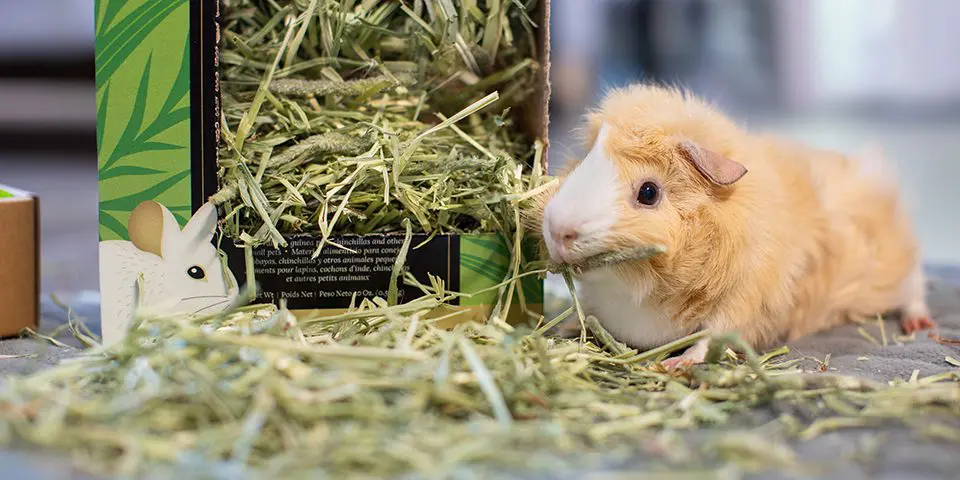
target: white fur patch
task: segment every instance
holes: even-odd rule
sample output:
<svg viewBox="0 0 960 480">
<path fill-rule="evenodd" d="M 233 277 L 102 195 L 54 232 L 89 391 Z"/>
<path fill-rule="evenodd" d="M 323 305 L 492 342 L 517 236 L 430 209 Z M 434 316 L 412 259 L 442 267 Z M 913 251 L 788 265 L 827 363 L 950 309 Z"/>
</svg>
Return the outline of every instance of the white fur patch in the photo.
<svg viewBox="0 0 960 480">
<path fill-rule="evenodd" d="M 676 339 L 686 334 L 677 329 L 669 314 L 660 310 L 646 301 L 648 293 L 643 286 L 629 284 L 609 270 L 599 270 L 585 274 L 580 280 L 581 299 L 588 314 L 596 316 L 599 321 L 616 339 L 633 347 L 644 348 L 652 348 Z"/>
<path fill-rule="evenodd" d="M 616 167 L 603 146 L 605 140 L 609 132 L 609 125 L 603 124 L 595 143 L 590 151 L 581 163 L 565 180 L 557 193 L 547 206 L 545 212 L 543 229 L 547 245 L 551 255 L 555 254 L 556 245 L 551 230 L 575 229 L 580 237 L 574 246 L 581 254 L 588 255 L 593 249 L 601 247 L 604 239 L 618 219 L 617 207 L 622 191 L 622 187 Z"/>
</svg>

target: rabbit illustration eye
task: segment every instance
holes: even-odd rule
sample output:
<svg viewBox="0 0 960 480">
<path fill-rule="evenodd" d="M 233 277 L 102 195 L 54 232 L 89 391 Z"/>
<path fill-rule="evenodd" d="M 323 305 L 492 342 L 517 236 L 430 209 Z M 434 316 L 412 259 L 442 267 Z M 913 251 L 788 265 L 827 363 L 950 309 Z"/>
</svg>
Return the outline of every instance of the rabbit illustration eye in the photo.
<svg viewBox="0 0 960 480">
<path fill-rule="evenodd" d="M 198 280 L 203 280 L 206 276 L 204 269 L 199 266 L 194 265 L 187 270 L 187 274 L 192 278 Z"/>
</svg>

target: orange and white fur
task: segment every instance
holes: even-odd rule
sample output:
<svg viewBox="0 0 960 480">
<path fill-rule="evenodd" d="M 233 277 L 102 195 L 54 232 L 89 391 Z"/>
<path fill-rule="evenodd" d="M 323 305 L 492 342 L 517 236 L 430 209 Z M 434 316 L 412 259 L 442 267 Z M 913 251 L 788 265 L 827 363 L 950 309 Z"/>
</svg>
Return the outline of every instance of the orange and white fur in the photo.
<svg viewBox="0 0 960 480">
<path fill-rule="evenodd" d="M 587 115 L 586 135 L 589 154 L 568 166 L 557 187 L 540 198 L 530 217 L 541 226 L 543 241 L 553 261 L 571 263 L 599 253 L 653 244 L 666 245 L 666 253 L 652 258 L 585 273 L 578 279 L 582 304 L 618 339 L 639 349 L 655 346 L 699 330 L 735 331 L 754 348 L 763 348 L 835 326 L 853 319 L 900 309 L 906 332 L 933 327 L 925 297 L 925 282 L 917 240 L 902 204 L 897 180 L 876 156 L 853 157 L 805 147 L 774 137 L 747 133 L 709 105 L 678 90 L 640 85 L 611 92 L 597 110 Z M 666 363 L 668 367 L 703 362 L 707 343 L 701 342 Z"/>
</svg>

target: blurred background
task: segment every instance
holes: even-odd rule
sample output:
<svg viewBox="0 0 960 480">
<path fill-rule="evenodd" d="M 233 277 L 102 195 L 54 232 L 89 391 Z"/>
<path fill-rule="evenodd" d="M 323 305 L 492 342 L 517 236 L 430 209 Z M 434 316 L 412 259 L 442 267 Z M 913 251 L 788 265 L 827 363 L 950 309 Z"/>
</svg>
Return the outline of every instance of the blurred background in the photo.
<svg viewBox="0 0 960 480">
<path fill-rule="evenodd" d="M 960 2 L 951 0 L 556 0 L 552 1 L 553 89 L 550 166 L 557 169 L 567 157 L 584 153 L 570 133 L 585 108 L 597 102 L 608 89 L 638 81 L 664 82 L 683 86 L 707 98 L 750 129 L 773 132 L 820 147 L 856 154 L 872 143 L 880 145 L 901 174 L 928 262 L 960 265 L 960 218 L 953 210 L 960 202 L 960 105 Z"/>
<path fill-rule="evenodd" d="M 960 265 L 960 223 L 953 211 L 960 202 L 960 189 L 953 184 L 960 176 L 960 33 L 960 1 L 946 0 L 552 0 L 553 80 L 551 167 L 582 152 L 569 133 L 583 112 L 611 87 L 647 80 L 680 84 L 709 99 L 752 129 L 772 131 L 819 146 L 854 152 L 871 142 L 880 143 L 900 168 L 903 184 L 913 199 L 913 210 L 929 262 Z M 44 290 L 96 288 L 96 236 L 97 212 L 93 67 L 93 2 L 89 0 L 40 1 L 0 0 L 0 165 L 0 181 L 41 193 L 44 229 Z"/>
<path fill-rule="evenodd" d="M 98 202 L 96 178 L 96 111 L 94 77 L 94 0 L 44 0 L 38 1 L 0 0 L 0 150 L 0 182 L 38 193 L 40 197 L 42 232 L 42 289 L 46 292 L 88 290 L 97 290 L 97 248 Z"/>
</svg>

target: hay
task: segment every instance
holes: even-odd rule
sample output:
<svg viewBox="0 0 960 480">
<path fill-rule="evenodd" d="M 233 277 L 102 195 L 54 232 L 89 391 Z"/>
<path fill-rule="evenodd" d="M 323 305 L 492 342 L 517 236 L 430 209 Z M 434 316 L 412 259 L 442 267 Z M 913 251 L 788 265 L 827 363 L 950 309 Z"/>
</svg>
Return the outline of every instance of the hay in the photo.
<svg viewBox="0 0 960 480">
<path fill-rule="evenodd" d="M 708 358 L 715 362 L 670 374 L 657 362 L 704 337 L 701 332 L 648 352 L 636 352 L 616 343 L 591 316 L 587 322 L 598 342 L 556 338 L 494 320 L 488 324 L 464 323 L 452 330 L 439 329 L 426 313 L 457 295 L 433 292 L 405 304 L 391 305 L 384 299 L 365 299 L 347 314 L 297 319 L 287 310 L 269 305 L 242 306 L 216 317 L 157 317 L 145 312 L 124 340 L 110 348 L 94 347 L 57 367 L 26 377 L 9 377 L 0 395 L 0 436 L 70 453 L 80 467 L 99 473 L 139 474 L 177 467 L 198 475 L 235 478 L 242 473 L 256 477 L 446 477 L 469 470 L 478 477 L 506 471 L 555 475 L 608 459 L 640 456 L 664 465 L 706 473 L 779 469 L 804 472 L 788 442 L 792 439 L 813 439 L 830 431 L 898 423 L 944 441 L 960 442 L 960 374 L 956 372 L 885 385 L 847 376 L 802 373 L 793 361 L 778 361 L 786 347 L 759 357 L 733 337 L 713 337 Z M 791 412 L 766 425 L 742 426 L 740 415 L 764 405 Z M 715 429 L 711 441 L 693 446 L 678 439 L 681 431 L 739 424 L 739 429 Z M 740 359 L 730 348 L 746 351 Z"/>
<path fill-rule="evenodd" d="M 521 132 L 519 113 L 536 92 L 536 27 L 529 17 L 537 2 L 421 0 L 410 2 L 307 0 L 292 2 L 237 0 L 223 2 L 225 38 L 222 47 L 222 147 L 219 153 L 221 189 L 210 198 L 226 212 L 226 232 L 241 243 L 285 245 L 285 234 L 306 233 L 322 235 L 321 247 L 332 236 L 343 234 L 401 233 L 403 220 L 411 220 L 415 233 L 501 233 L 512 239 L 516 206 L 543 183 L 542 144 Z"/>
</svg>

